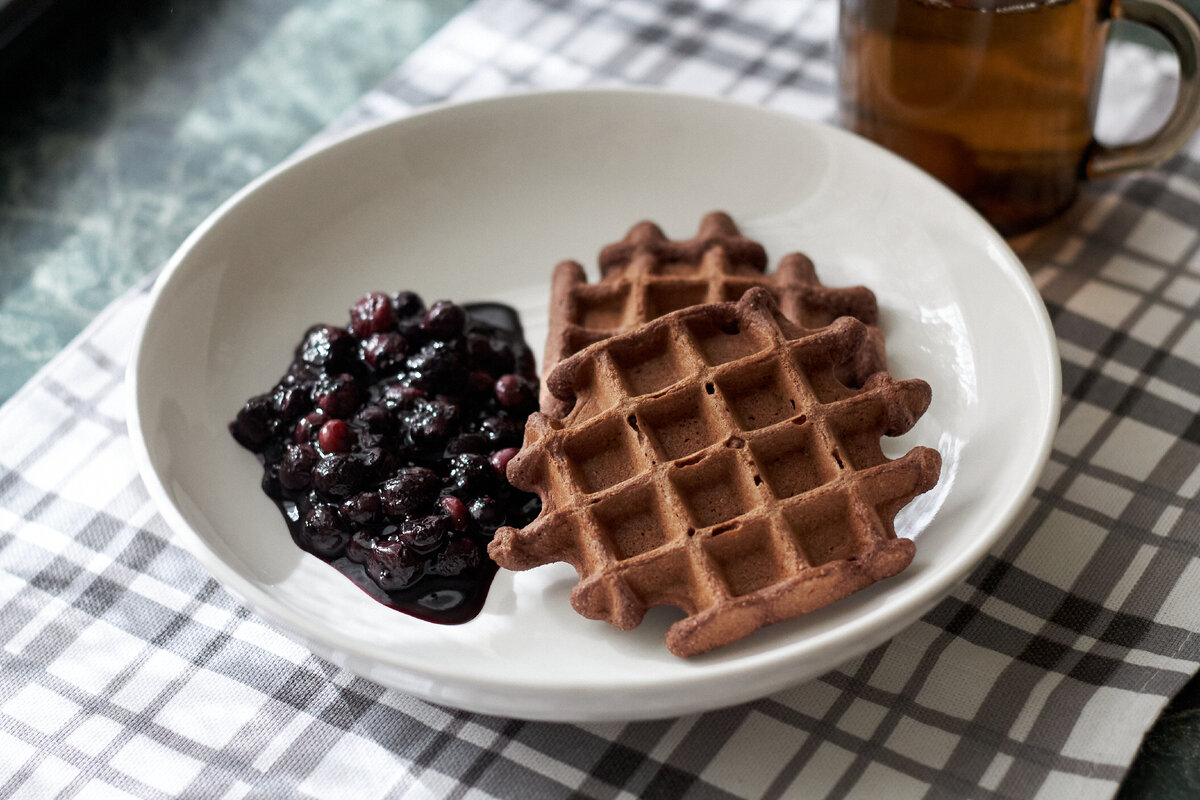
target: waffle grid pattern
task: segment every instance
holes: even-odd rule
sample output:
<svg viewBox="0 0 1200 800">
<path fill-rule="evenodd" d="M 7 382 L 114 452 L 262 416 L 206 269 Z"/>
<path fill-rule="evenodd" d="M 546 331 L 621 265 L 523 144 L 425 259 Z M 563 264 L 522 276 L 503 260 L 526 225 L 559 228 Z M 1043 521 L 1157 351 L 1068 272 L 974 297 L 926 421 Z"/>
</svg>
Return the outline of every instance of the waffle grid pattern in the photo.
<svg viewBox="0 0 1200 800">
<path fill-rule="evenodd" d="M 813 332 L 782 319 L 769 293 L 758 287 L 737 303 L 688 308 L 596 345 L 562 363 L 551 379 L 559 395 L 576 388 L 580 396 L 571 415 L 562 422 L 541 414 L 529 423 L 525 447 L 509 469 L 514 482 L 543 496 L 543 514 L 522 532 L 502 529 L 492 554 L 504 567 L 525 568 L 561 559 L 572 563 L 582 576 L 571 601 L 580 614 L 625 628 L 634 628 L 651 605 L 678 605 L 689 614 L 668 632 L 668 646 L 676 655 L 691 656 L 736 640 L 764 625 L 809 612 L 903 569 L 913 559 L 913 543 L 895 536 L 892 519 L 901 506 L 936 482 L 940 462 L 934 451 L 919 447 L 893 462 L 883 454 L 878 438 L 906 432 L 929 403 L 929 386 L 917 380 L 899 382 L 880 372 L 861 389 L 846 388 L 833 370 L 867 344 L 866 326 L 850 317 Z"/>
<path fill-rule="evenodd" d="M 556 267 L 552 283 L 552 317 L 545 355 L 546 371 L 585 347 L 677 310 L 695 305 L 736 301 L 752 288 L 763 287 L 771 293 L 785 316 L 805 328 L 821 328 L 841 316 L 851 316 L 873 327 L 879 315 L 873 293 L 863 286 L 836 288 L 821 285 L 811 260 L 800 252 L 786 255 L 774 273 L 764 273 L 768 259 L 760 244 L 741 236 L 735 222 L 721 211 L 706 214 L 694 239 L 672 242 L 654 223 L 644 222 L 633 227 L 622 241 L 604 248 L 599 257 L 602 280 L 589 285 L 583 268 L 577 261 L 564 261 Z M 842 377 L 853 385 L 860 385 L 872 374 L 887 367 L 882 332 L 871 327 L 870 345 L 845 367 Z M 544 390 L 542 397 L 542 411 L 564 417 L 570 408 Z"/>
</svg>

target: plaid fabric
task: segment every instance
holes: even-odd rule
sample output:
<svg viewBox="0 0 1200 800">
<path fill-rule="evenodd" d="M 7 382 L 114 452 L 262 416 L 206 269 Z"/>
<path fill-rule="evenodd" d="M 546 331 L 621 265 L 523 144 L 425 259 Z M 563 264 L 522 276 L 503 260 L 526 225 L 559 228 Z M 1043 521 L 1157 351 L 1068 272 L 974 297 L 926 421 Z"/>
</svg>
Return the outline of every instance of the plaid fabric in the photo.
<svg viewBox="0 0 1200 800">
<path fill-rule="evenodd" d="M 1200 504 L 1200 233 L 1200 145 L 1194 140 L 1188 153 L 1128 179 L 1091 187 L 1065 220 L 1017 244 L 1053 316 L 1063 358 L 1065 406 L 1052 458 L 1014 530 L 947 599 L 895 639 L 823 678 L 747 705 L 677 720 L 581 726 L 530 723 L 455 712 L 388 691 L 324 662 L 241 607 L 178 545 L 152 506 L 134 468 L 124 427 L 123 367 L 147 301 L 145 287 L 117 302 L 0 412 L 0 796 L 159 797 L 163 796 L 544 797 L 1107 797 L 1115 791 L 1147 728 L 1200 662 Z M 335 126 L 346 128 L 428 103 L 524 88 L 626 82 L 723 95 L 822 119 L 832 113 L 831 45 L 836 13 L 833 0 L 479 0 Z M 1107 87 L 1108 119 L 1115 129 L 1171 95 L 1144 82 L 1170 87 L 1168 63 L 1132 49 L 1112 56 L 1139 84 Z"/>
</svg>

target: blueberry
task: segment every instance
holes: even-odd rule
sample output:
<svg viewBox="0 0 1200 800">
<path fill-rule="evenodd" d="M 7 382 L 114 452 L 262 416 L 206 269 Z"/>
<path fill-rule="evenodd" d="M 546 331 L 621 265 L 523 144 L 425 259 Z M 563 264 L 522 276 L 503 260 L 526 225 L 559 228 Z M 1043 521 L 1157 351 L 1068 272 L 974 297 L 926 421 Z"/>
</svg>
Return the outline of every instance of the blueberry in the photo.
<svg viewBox="0 0 1200 800">
<path fill-rule="evenodd" d="M 492 416 L 484 419 L 480 425 L 480 431 L 494 447 L 499 448 L 519 446 L 522 442 L 524 428 L 523 424 L 507 416 Z"/>
<path fill-rule="evenodd" d="M 301 444 L 291 443 L 286 445 L 280 462 L 278 475 L 280 484 L 283 488 L 293 493 L 307 490 L 310 484 L 312 470 L 319 460 L 319 455 L 314 447 L 308 444 Z"/>
<path fill-rule="evenodd" d="M 407 521 L 401 524 L 396 537 L 412 549 L 423 554 L 428 553 L 437 548 L 443 543 L 447 532 L 447 523 L 445 517 L 434 515 L 428 515 L 419 518 Z"/>
<path fill-rule="evenodd" d="M 345 554 L 349 560 L 355 563 L 364 564 L 368 561 L 370 554 L 374 550 L 375 539 L 363 530 L 360 529 L 355 531 L 347 545 Z"/>
<path fill-rule="evenodd" d="M 327 453 L 342 453 L 349 452 L 356 442 L 357 436 L 347 423 L 340 419 L 330 419 L 323 424 L 318 434 L 318 442 L 321 450 Z"/>
<path fill-rule="evenodd" d="M 456 392 L 466 379 L 463 368 L 462 358 L 452 345 L 444 341 L 434 340 L 427 343 L 406 359 L 405 364 L 410 384 L 428 393 L 443 392 Z"/>
<path fill-rule="evenodd" d="M 484 394 L 493 392 L 494 382 L 494 378 L 489 372 L 476 369 L 468 373 L 466 384 L 469 390 L 475 392 Z"/>
<path fill-rule="evenodd" d="M 353 335 L 362 338 L 388 330 L 393 322 L 393 307 L 388 295 L 378 292 L 374 292 L 366 295 L 356 303 L 350 310 L 350 319 L 349 330 Z"/>
<path fill-rule="evenodd" d="M 357 442 L 358 446 L 363 450 L 370 449 L 381 449 L 391 447 L 396 438 L 383 433 L 377 433 L 366 427 L 356 428 Z"/>
<path fill-rule="evenodd" d="M 344 329 L 327 325 L 315 325 L 309 329 L 295 352 L 296 359 L 306 365 L 327 370 L 344 368 L 352 360 L 356 343 L 352 336 Z"/>
<path fill-rule="evenodd" d="M 326 418 L 323 412 L 317 410 L 308 414 L 303 417 L 296 423 L 293 434 L 293 440 L 297 443 L 309 443 L 315 441 L 320 429 L 325 422 Z"/>
<path fill-rule="evenodd" d="M 312 403 L 309 386 L 302 384 L 294 384 L 278 388 L 273 398 L 276 411 L 281 420 L 290 423 L 297 420 L 312 410 Z"/>
<path fill-rule="evenodd" d="M 487 494 L 495 485 L 497 476 L 495 470 L 487 456 L 469 453 L 456 455 L 450 459 L 449 480 L 451 485 L 465 494 Z"/>
<path fill-rule="evenodd" d="M 459 531 L 465 530 L 469 520 L 468 510 L 465 504 L 457 497 L 452 495 L 448 495 L 441 498 L 440 504 L 447 515 L 452 528 Z"/>
<path fill-rule="evenodd" d="M 313 399 L 318 408 L 329 417 L 344 417 L 353 413 L 359 403 L 359 395 L 357 383 L 352 375 L 341 373 L 336 375 L 322 375 L 312 389 Z"/>
<path fill-rule="evenodd" d="M 465 338 L 465 346 L 472 368 L 487 372 L 491 372 L 495 361 L 492 340 L 490 336 L 481 333 L 471 332 Z"/>
<path fill-rule="evenodd" d="M 462 307 L 447 301 L 436 301 L 424 315 L 423 328 L 429 335 L 438 339 L 447 340 L 461 335 L 466 321 L 466 314 Z"/>
<path fill-rule="evenodd" d="M 373 333 L 364 340 L 360 348 L 362 359 L 367 365 L 376 370 L 391 370 L 401 364 L 407 351 L 407 342 L 399 333 L 391 332 Z"/>
<path fill-rule="evenodd" d="M 267 396 L 258 396 L 247 401 L 239 411 L 234 421 L 229 426 L 230 433 L 241 445 L 254 452 L 261 452 L 266 446 L 274 431 L 276 420 L 273 400 Z"/>
<path fill-rule="evenodd" d="M 320 505 L 309 510 L 304 521 L 304 531 L 310 548 L 315 554 L 328 559 L 336 558 L 343 553 L 352 535 L 338 514 L 336 509 L 327 505 Z"/>
<path fill-rule="evenodd" d="M 339 510 L 343 518 L 357 525 L 368 525 L 379 521 L 382 515 L 382 504 L 378 492 L 374 491 L 365 491 L 347 498 L 341 505 Z"/>
<path fill-rule="evenodd" d="M 389 386 L 384 390 L 382 401 L 385 407 L 403 411 L 414 407 L 417 401 L 427 398 L 426 393 L 418 388 L 397 383 Z"/>
<path fill-rule="evenodd" d="M 468 333 L 465 339 L 465 347 L 472 368 L 487 372 L 494 377 L 513 371 L 516 364 L 511 348 L 500 331 L 496 331 L 489 326 L 478 326 L 477 330 Z"/>
<path fill-rule="evenodd" d="M 491 496 L 479 496 L 471 499 L 467 509 L 470 516 L 478 525 L 484 528 L 493 530 L 504 521 L 504 506 Z"/>
<path fill-rule="evenodd" d="M 451 440 L 446 447 L 446 455 L 451 456 L 466 453 L 473 453 L 477 454 L 486 452 L 490 447 L 486 437 L 478 433 L 463 433 Z"/>
<path fill-rule="evenodd" d="M 512 410 L 519 410 L 531 408 L 536 398 L 536 389 L 531 382 L 520 376 L 513 374 L 505 374 L 496 380 L 494 391 L 498 402 L 502 407 Z"/>
<path fill-rule="evenodd" d="M 494 452 L 489 460 L 492 466 L 499 476 L 507 481 L 507 467 L 511 460 L 519 452 L 518 448 L 510 447 Z"/>
<path fill-rule="evenodd" d="M 425 312 L 425 307 L 421 298 L 416 294 L 410 291 L 398 291 L 391 296 L 394 318 L 399 319 L 407 319 L 419 315 L 423 316 Z"/>
<path fill-rule="evenodd" d="M 364 474 L 369 481 L 376 482 L 385 479 L 394 473 L 398 462 L 398 455 L 402 455 L 402 452 L 398 453 L 391 450 L 376 446 L 362 448 L 355 456 L 364 469 Z"/>
<path fill-rule="evenodd" d="M 422 401 L 409 415 L 409 435 L 415 445 L 428 447 L 444 441 L 458 432 L 458 425 L 460 412 L 458 407 L 443 400 Z"/>
<path fill-rule="evenodd" d="M 483 558 L 479 545 L 467 536 L 460 536 L 451 540 L 438 554 L 428 569 L 431 573 L 447 577 L 452 577 L 479 566 Z"/>
<path fill-rule="evenodd" d="M 441 487 L 441 480 L 432 470 L 422 467 L 406 467 L 398 470 L 395 476 L 384 483 L 379 492 L 384 512 L 391 516 L 398 517 L 412 516 L 420 509 L 429 505 L 437 495 Z"/>
<path fill-rule="evenodd" d="M 403 589 L 415 583 L 423 574 L 423 559 L 403 542 L 395 539 L 377 542 L 367 560 L 367 572 L 376 583 L 386 591 L 395 591 Z"/>
<path fill-rule="evenodd" d="M 314 467 L 312 473 L 312 486 L 320 494 L 330 498 L 343 499 L 363 488 L 364 471 L 361 462 L 348 455 L 339 453 L 323 456 Z"/>
<path fill-rule="evenodd" d="M 377 403 L 368 403 L 361 408 L 354 414 L 354 420 L 363 428 L 373 433 L 385 435 L 394 432 L 395 427 L 393 417 L 386 407 Z"/>
</svg>

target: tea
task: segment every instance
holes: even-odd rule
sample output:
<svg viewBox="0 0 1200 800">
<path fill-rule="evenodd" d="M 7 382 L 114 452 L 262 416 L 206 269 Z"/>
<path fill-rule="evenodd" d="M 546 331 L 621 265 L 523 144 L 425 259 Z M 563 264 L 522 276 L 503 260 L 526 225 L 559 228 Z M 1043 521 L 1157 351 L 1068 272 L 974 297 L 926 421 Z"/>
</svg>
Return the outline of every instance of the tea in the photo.
<svg viewBox="0 0 1200 800">
<path fill-rule="evenodd" d="M 922 167 L 951 187 L 984 214 L 1004 234 L 1030 229 L 1063 210 L 1074 199 L 1090 148 L 1108 24 L 1099 0 L 1012 3 L 965 0 L 937 3 L 926 0 L 842 0 L 840 81 L 844 124 Z"/>
</svg>

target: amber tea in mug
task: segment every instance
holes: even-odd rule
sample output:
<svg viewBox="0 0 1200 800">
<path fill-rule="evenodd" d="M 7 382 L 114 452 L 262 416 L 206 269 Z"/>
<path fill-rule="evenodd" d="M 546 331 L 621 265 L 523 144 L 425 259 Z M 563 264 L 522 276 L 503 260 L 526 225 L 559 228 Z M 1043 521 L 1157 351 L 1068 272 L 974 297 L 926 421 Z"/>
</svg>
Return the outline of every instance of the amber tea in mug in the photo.
<svg viewBox="0 0 1200 800">
<path fill-rule="evenodd" d="M 1017 234 L 1050 219 L 1072 202 L 1082 179 L 1149 165 L 1177 151 L 1200 122 L 1200 97 L 1196 93 L 1195 65 L 1200 29 L 1188 14 L 1168 0 L 1059 0 L 841 0 L 839 51 L 840 102 L 843 124 L 919 165 L 963 196 L 1004 234 Z M 1184 80 L 1172 119 L 1151 140 L 1116 149 L 1095 143 L 1093 130 L 1109 23 L 1119 13 L 1161 29 L 1178 51 Z"/>
</svg>

